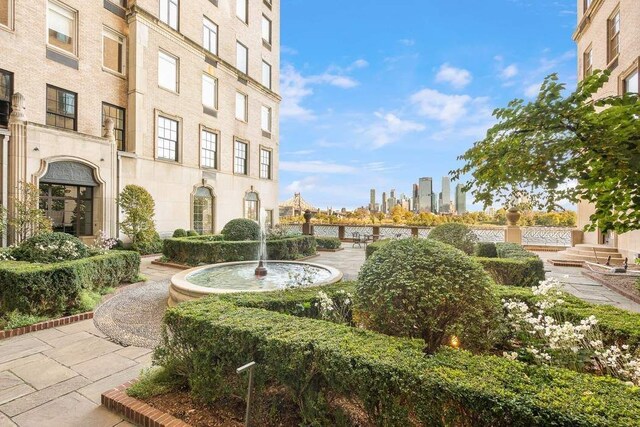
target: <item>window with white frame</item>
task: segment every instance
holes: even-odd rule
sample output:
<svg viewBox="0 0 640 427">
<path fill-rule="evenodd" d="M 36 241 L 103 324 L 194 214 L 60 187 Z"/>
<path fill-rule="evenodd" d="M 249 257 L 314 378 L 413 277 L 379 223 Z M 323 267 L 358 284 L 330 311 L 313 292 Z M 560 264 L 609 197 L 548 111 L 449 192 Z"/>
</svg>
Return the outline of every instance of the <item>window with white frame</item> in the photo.
<svg viewBox="0 0 640 427">
<path fill-rule="evenodd" d="M 178 58 L 161 51 L 160 50 L 158 58 L 158 82 L 159 86 L 166 89 L 174 92 L 178 92 Z"/>
<path fill-rule="evenodd" d="M 248 23 L 248 0 L 236 0 L 236 14 L 239 19 L 243 22 Z"/>
<path fill-rule="evenodd" d="M 7 27 L 5 28 L 13 29 L 13 18 L 14 0 L 0 0 L 0 26 Z"/>
<path fill-rule="evenodd" d="M 160 0 L 160 20 L 174 29 L 178 31 L 179 13 L 179 0 Z"/>
<path fill-rule="evenodd" d="M 236 91 L 236 104 L 235 115 L 236 119 L 246 122 L 248 121 L 247 107 L 247 103 L 248 97 L 244 94 Z"/>
<path fill-rule="evenodd" d="M 218 54 L 218 26 L 214 23 L 205 17 L 203 19 L 203 47 L 208 51 L 216 55 Z"/>
<path fill-rule="evenodd" d="M 236 140 L 234 148 L 234 173 L 238 174 L 247 175 L 248 173 L 248 144 L 242 141 Z"/>
<path fill-rule="evenodd" d="M 206 74 L 203 74 L 202 81 L 202 102 L 204 106 L 214 110 L 217 109 L 217 79 L 214 78 Z"/>
<path fill-rule="evenodd" d="M 218 134 L 213 132 L 208 131 L 203 129 L 201 132 L 201 166 L 208 168 L 217 168 L 217 150 Z"/>
<path fill-rule="evenodd" d="M 619 54 L 620 42 L 620 11 L 618 10 L 608 19 L 607 24 L 608 48 L 608 61 L 610 62 L 614 60 Z"/>
<path fill-rule="evenodd" d="M 639 89 L 640 81 L 639 82 L 640 77 L 638 69 L 637 69 L 626 77 L 623 82 L 624 89 L 624 93 L 633 93 L 637 94 L 640 93 Z"/>
<path fill-rule="evenodd" d="M 60 3 L 49 0 L 47 17 L 48 45 L 75 55 L 77 54 L 77 12 L 74 10 L 65 6 Z"/>
<path fill-rule="evenodd" d="M 236 66 L 238 70 L 248 75 L 248 48 L 238 41 L 237 40 L 236 59 Z"/>
<path fill-rule="evenodd" d="M 271 133 L 272 129 L 272 109 L 266 106 L 262 106 L 261 111 L 261 126 L 262 130 Z"/>
<path fill-rule="evenodd" d="M 126 46 L 126 41 L 125 37 L 114 31 L 104 27 L 103 32 L 103 67 L 119 74 L 125 74 L 125 66 L 126 56 L 125 52 Z"/>
<path fill-rule="evenodd" d="M 585 78 L 591 75 L 593 71 L 593 63 L 592 48 L 590 47 L 584 52 L 583 57 L 583 78 Z"/>
<path fill-rule="evenodd" d="M 158 116 L 157 123 L 157 157 L 161 159 L 177 161 L 178 159 L 178 128 L 179 124 L 178 121 L 167 118 L 162 116 Z"/>
<path fill-rule="evenodd" d="M 262 17 L 262 39 L 270 45 L 272 44 L 272 21 L 269 19 L 264 15 Z"/>
<path fill-rule="evenodd" d="M 272 152 L 269 150 L 261 148 L 260 151 L 260 178 L 265 179 L 272 179 L 271 170 L 272 170 L 271 166 L 272 160 Z"/>
<path fill-rule="evenodd" d="M 270 64 L 263 60 L 262 65 L 262 84 L 266 87 L 270 89 L 272 88 L 272 69 Z"/>
</svg>

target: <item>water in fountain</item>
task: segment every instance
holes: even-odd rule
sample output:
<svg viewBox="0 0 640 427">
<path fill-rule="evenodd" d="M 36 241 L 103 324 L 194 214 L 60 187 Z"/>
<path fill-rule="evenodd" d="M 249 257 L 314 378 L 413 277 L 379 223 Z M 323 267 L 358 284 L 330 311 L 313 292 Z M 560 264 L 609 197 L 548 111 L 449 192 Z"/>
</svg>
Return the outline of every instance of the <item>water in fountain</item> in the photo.
<svg viewBox="0 0 640 427">
<path fill-rule="evenodd" d="M 259 259 L 259 264 L 255 271 L 255 275 L 259 277 L 265 277 L 267 274 L 267 270 L 265 264 L 267 260 L 267 247 L 266 243 L 267 235 L 267 229 L 266 224 L 267 214 L 265 209 L 261 207 L 260 212 L 260 232 Z"/>
</svg>

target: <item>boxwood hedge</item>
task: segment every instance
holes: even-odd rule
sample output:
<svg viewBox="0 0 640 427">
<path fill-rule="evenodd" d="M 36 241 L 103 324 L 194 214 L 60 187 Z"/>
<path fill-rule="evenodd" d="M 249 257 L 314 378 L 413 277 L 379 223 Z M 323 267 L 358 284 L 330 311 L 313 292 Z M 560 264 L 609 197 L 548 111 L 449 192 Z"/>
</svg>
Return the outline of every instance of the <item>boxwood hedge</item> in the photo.
<svg viewBox="0 0 640 427">
<path fill-rule="evenodd" d="M 164 243 L 163 255 L 172 262 L 189 265 L 211 264 L 218 263 L 257 260 L 259 251 L 259 241 L 225 241 L 222 236 L 199 236 L 194 237 L 165 239 Z M 294 237 L 267 241 L 268 260 L 294 260 L 316 254 L 316 241 L 311 235 Z"/>
<path fill-rule="evenodd" d="M 316 240 L 318 248 L 323 249 L 331 250 L 335 250 L 341 248 L 342 243 L 340 239 L 336 237 L 317 237 L 316 235 Z"/>
<path fill-rule="evenodd" d="M 258 364 L 256 385 L 259 391 L 274 385 L 284 387 L 296 401 L 304 425 L 330 425 L 335 406 L 324 403 L 341 396 L 362 407 L 373 423 L 380 426 L 426 425 L 431 426 L 634 426 L 640 418 L 640 391 L 615 379 L 576 373 L 568 370 L 533 366 L 495 356 L 475 356 L 468 352 L 444 349 L 431 356 L 422 354 L 423 343 L 419 340 L 397 338 L 319 320 L 284 314 L 293 308 L 313 304 L 313 289 L 283 293 L 213 297 L 171 308 L 165 316 L 164 343 L 155 352 L 156 362 L 182 377 L 196 397 L 210 402 L 229 391 L 224 378 L 235 375 L 236 368 L 254 359 Z M 287 302 L 280 304 L 274 300 L 284 295 Z M 285 313 L 269 311 L 275 308 Z"/>
<path fill-rule="evenodd" d="M 105 254 L 82 259 L 49 264 L 38 264 L 23 262 L 0 262 L 0 306 L 3 311 L 17 310 L 25 314 L 44 315 L 54 315 L 65 314 L 79 303 L 81 290 L 99 290 L 103 288 L 116 286 L 120 283 L 133 280 L 139 273 L 140 257 L 138 253 L 127 251 L 112 251 Z"/>
</svg>

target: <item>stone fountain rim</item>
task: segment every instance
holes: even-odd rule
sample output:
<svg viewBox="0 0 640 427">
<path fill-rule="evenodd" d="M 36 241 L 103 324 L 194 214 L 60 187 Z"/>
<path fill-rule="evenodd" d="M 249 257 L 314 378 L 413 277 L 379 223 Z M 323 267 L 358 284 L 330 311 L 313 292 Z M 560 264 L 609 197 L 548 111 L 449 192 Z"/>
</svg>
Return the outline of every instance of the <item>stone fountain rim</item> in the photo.
<svg viewBox="0 0 640 427">
<path fill-rule="evenodd" d="M 197 285 L 192 283 L 187 280 L 191 275 L 207 270 L 229 266 L 246 265 L 255 265 L 257 260 L 251 261 L 231 262 L 205 265 L 187 270 L 174 275 L 171 279 L 169 305 L 171 306 L 184 301 L 217 294 L 248 293 L 253 293 L 276 292 L 276 290 L 271 289 L 247 291 L 248 290 L 240 290 L 212 288 Z M 329 278 L 315 283 L 310 287 L 316 288 L 336 283 L 342 280 L 343 274 L 340 270 L 326 265 L 301 261 L 271 260 L 273 261 L 264 261 L 268 268 L 269 263 L 274 263 L 305 265 L 326 270 L 332 275 Z"/>
</svg>

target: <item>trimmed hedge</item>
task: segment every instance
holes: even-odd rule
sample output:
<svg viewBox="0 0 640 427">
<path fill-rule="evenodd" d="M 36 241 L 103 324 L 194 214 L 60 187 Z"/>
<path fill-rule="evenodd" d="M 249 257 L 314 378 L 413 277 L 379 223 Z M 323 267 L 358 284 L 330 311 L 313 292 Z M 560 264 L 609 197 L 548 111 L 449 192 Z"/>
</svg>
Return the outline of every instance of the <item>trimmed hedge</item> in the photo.
<svg viewBox="0 0 640 427">
<path fill-rule="evenodd" d="M 211 264 L 227 262 L 235 262 L 257 260 L 259 251 L 260 241 L 226 241 L 220 236 L 200 236 L 196 237 L 169 239 L 164 240 L 163 255 L 170 261 L 182 264 L 190 265 Z M 315 239 L 310 235 L 267 241 L 268 260 L 294 260 L 304 257 L 314 255 L 316 251 Z"/>
<path fill-rule="evenodd" d="M 333 237 L 316 237 L 317 247 L 323 249 L 331 250 L 335 250 L 341 248 L 341 244 L 342 244 L 339 238 Z"/>
<path fill-rule="evenodd" d="M 252 220 L 243 218 L 238 218 L 230 221 L 223 227 L 222 234 L 227 241 L 254 241 L 260 239 L 261 231 L 260 225 L 256 222 Z"/>
<path fill-rule="evenodd" d="M 491 242 L 478 242 L 475 247 L 474 254 L 477 257 L 491 258 L 495 258 L 498 256 L 497 251 L 496 244 Z"/>
<path fill-rule="evenodd" d="M 273 294 L 215 296 L 169 309 L 165 316 L 164 344 L 155 351 L 156 362 L 182 378 L 197 398 L 210 402 L 230 391 L 235 386 L 225 382 L 225 378 L 236 375 L 234 370 L 251 359 L 257 362 L 256 387 L 259 392 L 275 385 L 285 387 L 297 403 L 304 425 L 331 425 L 336 418 L 335 407 L 325 403 L 332 397 L 344 397 L 354 404 L 361 405 L 373 423 L 380 426 L 401 426 L 419 424 L 431 426 L 635 426 L 640 418 L 640 396 L 637 388 L 628 386 L 616 379 L 577 373 L 568 370 L 535 366 L 494 356 L 475 356 L 465 351 L 443 349 L 430 358 L 423 355 L 423 341 L 397 338 L 319 320 L 297 317 L 253 307 L 295 307 L 311 303 L 310 289 Z M 287 303 L 275 304 L 273 299 L 286 294 Z M 235 392 L 247 386 L 239 383 Z"/>
<path fill-rule="evenodd" d="M 52 315 L 65 314 L 80 302 L 80 294 L 82 290 L 99 290 L 104 288 L 117 286 L 121 282 L 132 281 L 139 273 L 140 257 L 138 253 L 127 251 L 111 251 L 106 254 L 82 259 L 50 264 L 36 264 L 21 262 L 0 262 L 0 306 L 4 312 L 16 310 L 26 314 L 43 315 Z"/>
<path fill-rule="evenodd" d="M 436 240 L 454 247 L 462 251 L 468 255 L 472 255 L 474 251 L 475 246 L 478 241 L 478 237 L 467 225 L 460 223 L 447 223 L 436 226 L 429 232 L 428 239 Z"/>
</svg>

